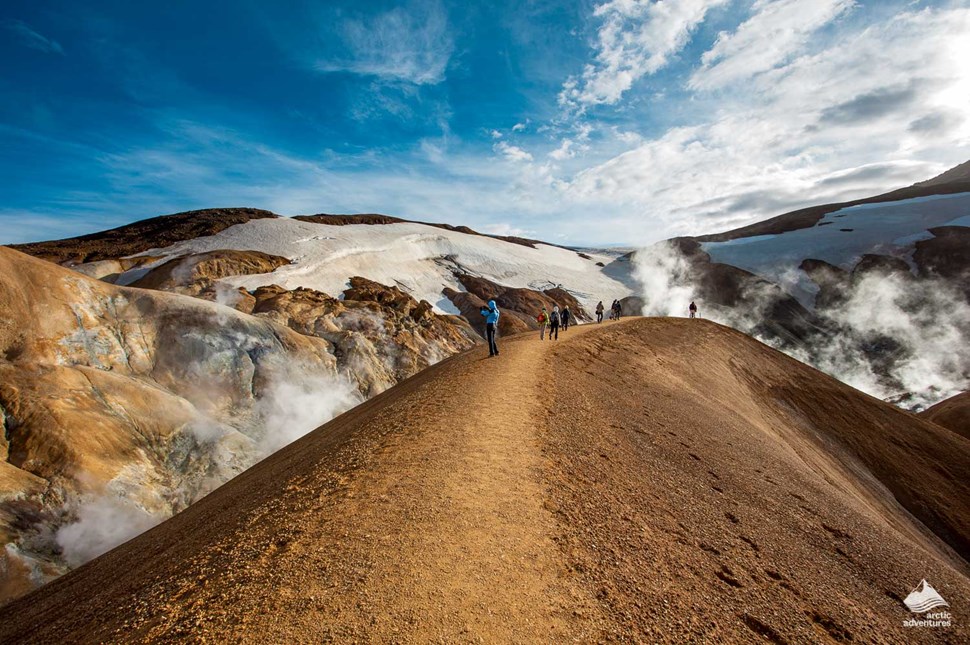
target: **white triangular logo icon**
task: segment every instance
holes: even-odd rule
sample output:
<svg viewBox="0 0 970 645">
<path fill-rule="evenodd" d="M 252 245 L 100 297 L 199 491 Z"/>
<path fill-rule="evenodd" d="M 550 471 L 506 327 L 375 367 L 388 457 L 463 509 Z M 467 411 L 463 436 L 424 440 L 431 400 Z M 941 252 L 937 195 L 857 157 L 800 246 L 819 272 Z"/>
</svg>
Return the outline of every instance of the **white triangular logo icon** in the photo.
<svg viewBox="0 0 970 645">
<path fill-rule="evenodd" d="M 944 606 L 950 606 L 940 595 L 924 578 L 920 584 L 903 601 L 906 606 L 914 613 L 923 613 L 937 607 Z"/>
</svg>

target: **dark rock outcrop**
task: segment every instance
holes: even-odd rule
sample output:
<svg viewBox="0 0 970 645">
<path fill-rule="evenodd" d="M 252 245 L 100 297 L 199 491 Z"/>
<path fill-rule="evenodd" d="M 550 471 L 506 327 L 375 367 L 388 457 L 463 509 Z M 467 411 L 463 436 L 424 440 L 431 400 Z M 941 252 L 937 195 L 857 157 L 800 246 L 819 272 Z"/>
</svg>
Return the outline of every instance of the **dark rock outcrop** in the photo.
<svg viewBox="0 0 970 645">
<path fill-rule="evenodd" d="M 77 264 L 119 258 L 145 252 L 154 248 L 162 248 L 183 241 L 216 234 L 234 225 L 257 219 L 279 217 L 272 212 L 250 208 L 218 208 L 184 212 L 138 221 L 124 226 L 88 235 L 52 241 L 13 245 L 11 247 L 21 252 L 60 264 Z"/>
<path fill-rule="evenodd" d="M 940 277 L 957 284 L 962 283 L 965 294 L 970 301 L 970 227 L 954 226 L 945 226 L 928 229 L 933 238 L 916 242 L 913 260 L 917 267 L 919 277 Z"/>
</svg>

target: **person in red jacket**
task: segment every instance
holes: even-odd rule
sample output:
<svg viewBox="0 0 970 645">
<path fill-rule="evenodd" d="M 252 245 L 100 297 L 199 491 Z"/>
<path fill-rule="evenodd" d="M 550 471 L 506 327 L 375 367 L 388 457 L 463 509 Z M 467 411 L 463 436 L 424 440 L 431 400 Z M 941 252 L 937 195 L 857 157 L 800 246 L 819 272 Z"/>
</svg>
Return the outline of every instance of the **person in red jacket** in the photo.
<svg viewBox="0 0 970 645">
<path fill-rule="evenodd" d="M 543 306 L 541 311 L 536 318 L 540 328 L 540 340 L 544 340 L 545 332 L 547 326 L 549 321 L 549 316 L 545 307 Z"/>
</svg>

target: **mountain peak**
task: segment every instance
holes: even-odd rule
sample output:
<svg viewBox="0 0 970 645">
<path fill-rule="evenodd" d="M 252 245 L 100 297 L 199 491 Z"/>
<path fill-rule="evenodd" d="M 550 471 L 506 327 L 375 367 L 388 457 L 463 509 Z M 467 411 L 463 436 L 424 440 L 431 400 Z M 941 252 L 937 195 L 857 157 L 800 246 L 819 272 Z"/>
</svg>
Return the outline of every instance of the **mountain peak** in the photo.
<svg viewBox="0 0 970 645">
<path fill-rule="evenodd" d="M 970 160 L 965 162 L 954 167 L 935 177 L 925 181 L 916 183 L 915 186 L 935 186 L 957 182 L 963 182 L 970 181 Z"/>
</svg>

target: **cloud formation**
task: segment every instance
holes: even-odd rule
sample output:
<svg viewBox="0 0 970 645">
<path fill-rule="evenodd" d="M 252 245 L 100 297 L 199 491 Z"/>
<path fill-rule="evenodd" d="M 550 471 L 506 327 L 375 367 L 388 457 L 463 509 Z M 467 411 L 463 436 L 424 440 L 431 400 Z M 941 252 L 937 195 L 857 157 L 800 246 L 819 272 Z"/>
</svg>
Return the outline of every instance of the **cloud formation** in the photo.
<svg viewBox="0 0 970 645">
<path fill-rule="evenodd" d="M 597 34 L 595 61 L 587 65 L 580 77 L 571 77 L 565 82 L 559 98 L 561 104 L 581 107 L 598 104 L 616 104 L 636 81 L 663 68 L 687 43 L 693 31 L 711 8 L 726 4 L 727 0 L 612 0 L 596 7 L 593 15 L 602 22 Z"/>
<path fill-rule="evenodd" d="M 701 66 L 691 77 L 688 84 L 694 90 L 710 90 L 737 83 L 776 67 L 805 50 L 814 33 L 848 11 L 857 3 L 853 0 L 757 0 L 752 7 L 753 15 L 732 32 L 722 32 L 712 47 L 701 56 Z"/>
<path fill-rule="evenodd" d="M 338 33 L 345 46 L 345 51 L 332 54 L 315 62 L 314 68 L 322 73 L 343 72 L 375 77 L 381 80 L 419 85 L 434 85 L 443 81 L 454 46 L 446 12 L 439 0 L 413 1 L 368 18 L 346 18 L 339 24 Z"/>
<path fill-rule="evenodd" d="M 589 203 L 610 203 L 621 209 L 636 211 L 670 235 L 709 232 L 808 205 L 865 196 L 927 178 L 962 160 L 970 143 L 965 97 L 970 95 L 970 73 L 962 55 L 967 52 L 966 30 L 970 24 L 970 9 L 904 11 L 885 22 L 848 31 L 837 44 L 791 57 L 770 56 L 773 67 L 755 65 L 752 69 L 767 69 L 746 80 L 743 89 L 717 95 L 713 117 L 670 129 L 596 165 L 582 169 L 559 184 L 569 199 Z M 770 28 L 754 33 L 744 25 L 732 35 L 721 36 L 700 73 L 713 73 L 718 62 L 726 62 L 730 53 L 769 50 L 776 35 Z M 847 10 L 847 3 L 829 3 L 828 18 Z M 777 2 L 756 4 L 764 15 Z M 704 84 L 713 83 L 715 76 L 705 76 Z M 706 101 L 703 91 L 695 100 Z"/>
<path fill-rule="evenodd" d="M 3 75 L 0 86 L 0 143 L 8 153 L 0 165 L 9 197 L 0 209 L 0 243 L 80 234 L 167 212 L 220 205 L 250 205 L 288 214 L 341 211 L 387 212 L 410 218 L 444 220 L 481 229 L 498 222 L 574 244 L 641 244 L 677 235 L 713 232 L 809 205 L 864 197 L 930 177 L 970 157 L 970 39 L 970 7 L 953 0 L 864 2 L 769 0 L 599 0 L 599 4 L 541 3 L 464 6 L 453 0 L 413 0 L 395 5 L 297 0 L 283 9 L 268 5 L 242 9 L 225 31 L 188 30 L 179 47 L 150 33 L 96 0 L 85 11 L 99 15 L 71 30 L 72 63 L 93 79 L 79 95 L 74 72 L 49 56 L 22 56 L 36 68 Z M 21 30 L 48 24 L 40 11 L 12 28 L 20 35 L 0 44 L 23 54 L 25 42 L 57 54 L 60 43 Z M 590 212 L 603 214 L 593 229 L 587 225 Z"/>
<path fill-rule="evenodd" d="M 529 162 L 533 161 L 533 156 L 521 148 L 507 143 L 503 141 L 500 141 L 494 145 L 494 150 L 502 155 L 508 160 L 515 162 Z"/>
</svg>

